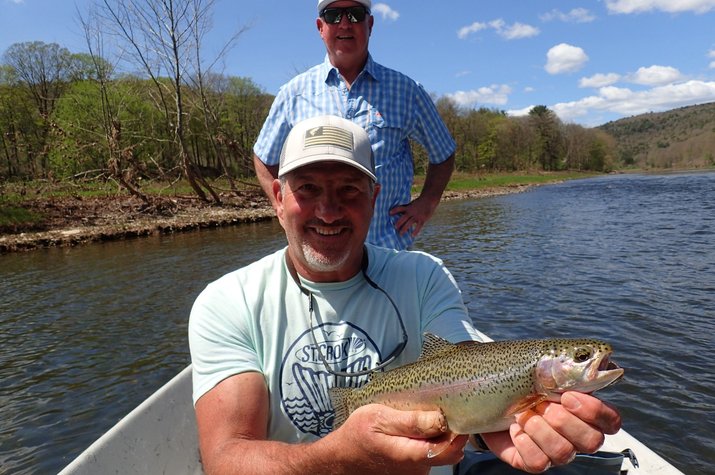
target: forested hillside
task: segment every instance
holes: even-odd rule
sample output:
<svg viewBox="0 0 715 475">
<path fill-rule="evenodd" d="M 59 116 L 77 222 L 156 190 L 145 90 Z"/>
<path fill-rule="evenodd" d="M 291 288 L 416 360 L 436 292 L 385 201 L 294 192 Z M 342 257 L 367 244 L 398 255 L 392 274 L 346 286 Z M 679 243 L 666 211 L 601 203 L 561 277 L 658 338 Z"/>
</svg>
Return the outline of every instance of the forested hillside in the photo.
<svg viewBox="0 0 715 475">
<path fill-rule="evenodd" d="M 615 137 L 618 160 L 623 166 L 634 166 L 640 168 L 697 168 L 715 165 L 715 102 L 685 107 L 664 112 L 644 114 L 607 123 L 598 128 Z"/>
</svg>

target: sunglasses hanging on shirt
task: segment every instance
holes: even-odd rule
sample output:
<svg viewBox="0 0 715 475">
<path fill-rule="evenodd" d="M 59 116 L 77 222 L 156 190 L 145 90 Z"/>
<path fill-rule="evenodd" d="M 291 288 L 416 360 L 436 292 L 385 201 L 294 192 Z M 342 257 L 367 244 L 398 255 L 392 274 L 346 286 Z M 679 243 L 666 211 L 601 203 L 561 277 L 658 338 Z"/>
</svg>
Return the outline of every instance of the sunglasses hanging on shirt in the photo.
<svg viewBox="0 0 715 475">
<path fill-rule="evenodd" d="M 393 362 L 406 348 L 408 341 L 408 334 L 402 317 L 398 307 L 390 295 L 367 275 L 368 261 L 368 250 L 364 249 L 361 271 L 366 282 L 369 286 L 383 294 L 392 306 L 394 310 L 400 326 L 402 335 L 401 340 L 390 354 L 373 368 L 360 371 L 337 371 L 332 368 L 324 355 L 315 335 L 313 326 L 314 306 L 314 297 L 312 293 L 301 284 L 294 265 L 289 253 L 286 250 L 285 259 L 288 270 L 293 279 L 302 293 L 308 297 L 309 326 L 311 338 L 314 345 L 318 352 L 318 356 L 328 373 L 341 377 L 356 377 L 368 375 L 375 372 L 380 371 Z"/>
</svg>

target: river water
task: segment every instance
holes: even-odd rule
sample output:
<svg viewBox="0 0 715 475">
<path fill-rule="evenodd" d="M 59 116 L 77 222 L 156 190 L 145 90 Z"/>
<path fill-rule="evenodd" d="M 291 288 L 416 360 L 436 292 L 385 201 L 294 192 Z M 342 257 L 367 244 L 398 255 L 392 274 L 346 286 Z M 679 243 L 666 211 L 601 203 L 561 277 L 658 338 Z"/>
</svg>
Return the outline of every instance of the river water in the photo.
<svg viewBox="0 0 715 475">
<path fill-rule="evenodd" d="M 627 370 L 625 380 L 599 394 L 620 408 L 628 430 L 687 474 L 710 474 L 715 455 L 715 247 L 715 171 L 659 175 L 615 175 L 540 187 L 523 194 L 443 203 L 415 247 L 442 257 L 457 279 L 476 325 L 495 339 L 560 336 L 596 336 L 614 343 L 616 361 Z M 279 225 L 274 221 L 214 230 L 0 256 L 0 474 L 53 474 L 189 362 L 186 327 L 190 305 L 206 283 L 286 244 Z"/>
</svg>

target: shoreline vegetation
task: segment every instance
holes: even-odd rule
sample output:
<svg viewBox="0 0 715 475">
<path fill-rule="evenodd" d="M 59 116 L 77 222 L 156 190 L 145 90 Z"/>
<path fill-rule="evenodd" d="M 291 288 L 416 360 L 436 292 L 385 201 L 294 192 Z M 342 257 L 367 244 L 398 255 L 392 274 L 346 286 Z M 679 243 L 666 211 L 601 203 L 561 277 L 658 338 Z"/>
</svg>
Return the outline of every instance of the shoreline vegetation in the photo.
<svg viewBox="0 0 715 475">
<path fill-rule="evenodd" d="M 88 184 L 32 182 L 20 184 L 5 184 L 0 187 L 0 254 L 53 247 L 68 247 L 95 242 L 102 242 L 220 227 L 273 219 L 275 214 L 267 198 L 256 184 L 247 182 L 236 192 L 226 189 L 221 191 L 222 205 L 200 201 L 185 185 L 156 186 L 151 195 L 156 201 L 149 205 L 117 188 L 95 183 Z M 529 174 L 486 174 L 480 175 L 455 173 L 441 200 L 478 198 L 523 192 L 533 187 L 593 176 L 593 173 L 571 172 L 537 173 Z M 425 176 L 416 176 L 413 191 L 418 194 Z"/>
</svg>

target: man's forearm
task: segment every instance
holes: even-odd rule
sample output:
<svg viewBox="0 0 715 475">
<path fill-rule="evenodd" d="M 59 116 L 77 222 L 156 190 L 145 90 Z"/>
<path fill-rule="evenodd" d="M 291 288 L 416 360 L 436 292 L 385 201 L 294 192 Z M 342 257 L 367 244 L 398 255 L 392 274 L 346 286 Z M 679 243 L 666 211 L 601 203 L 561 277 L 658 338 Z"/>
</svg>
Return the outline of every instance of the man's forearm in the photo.
<svg viewBox="0 0 715 475">
<path fill-rule="evenodd" d="M 330 473 L 350 473 L 348 469 L 344 469 L 337 464 L 333 455 L 325 451 L 324 443 L 319 442 L 311 443 L 291 444 L 273 441 L 238 441 L 224 445 L 220 450 L 220 455 L 215 455 L 212 459 L 213 464 L 204 464 L 203 469 L 207 475 L 299 475 L 307 473 L 322 473 L 326 471 L 327 460 L 331 460 Z"/>
<path fill-rule="evenodd" d="M 455 159 L 453 154 L 444 162 L 437 164 L 429 164 L 426 174 L 425 181 L 420 197 L 429 201 L 436 208 L 447 185 L 453 172 Z"/>
<path fill-rule="evenodd" d="M 272 190 L 272 186 L 274 179 L 278 177 L 279 166 L 275 165 L 267 165 L 263 162 L 262 162 L 258 156 L 254 154 L 253 159 L 254 167 L 258 181 L 264 192 L 268 197 L 275 209 L 274 197 Z"/>
</svg>

